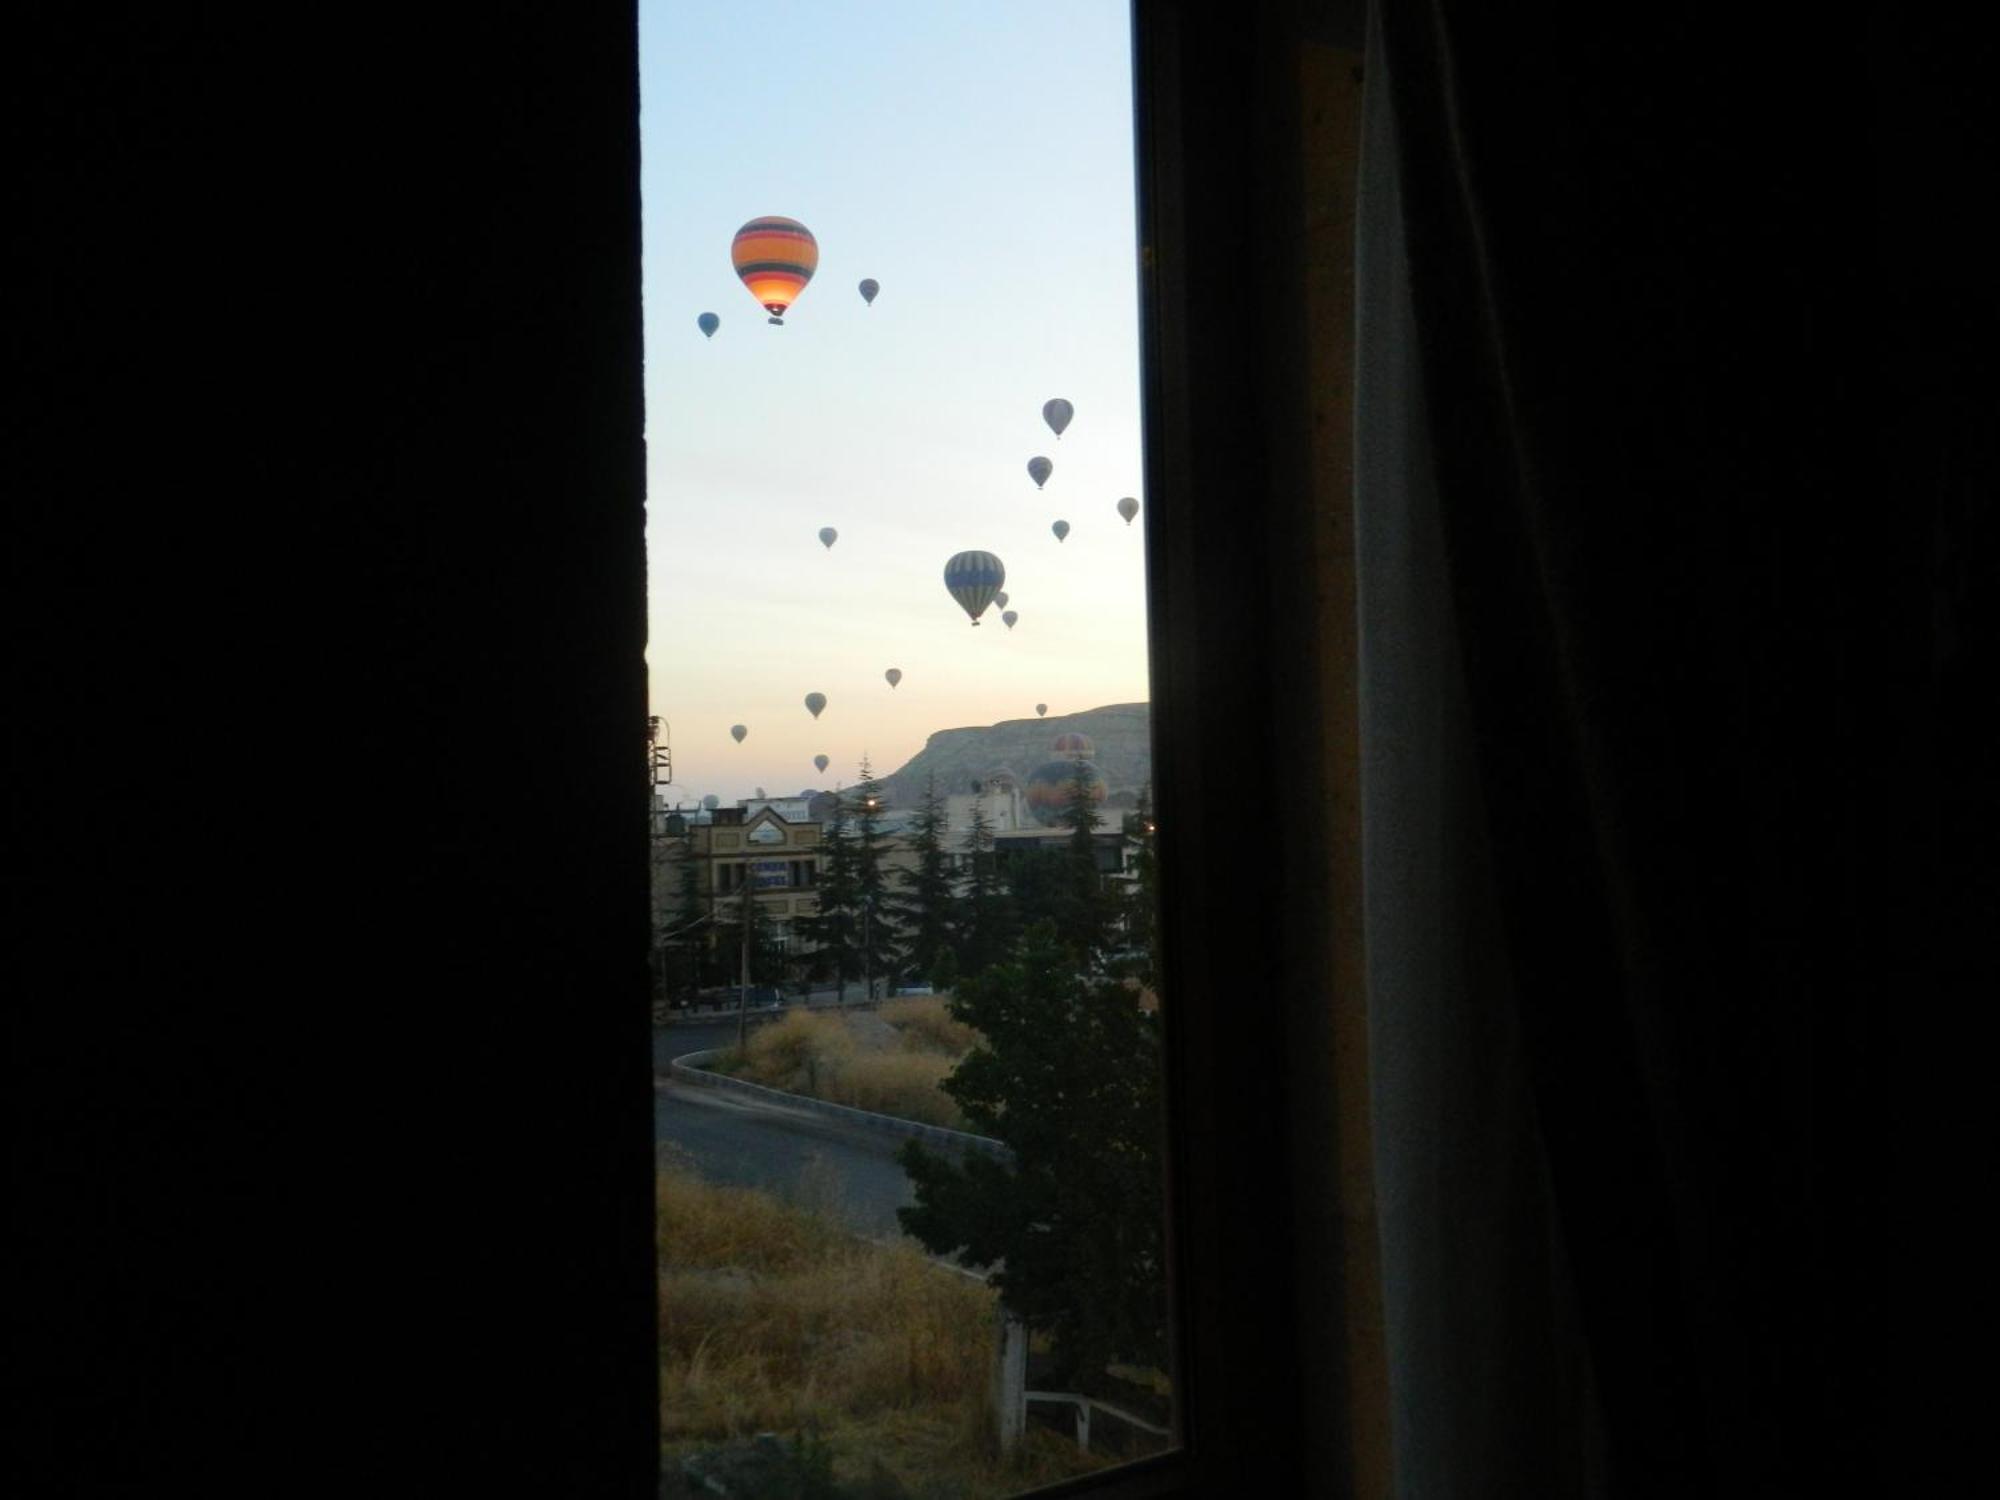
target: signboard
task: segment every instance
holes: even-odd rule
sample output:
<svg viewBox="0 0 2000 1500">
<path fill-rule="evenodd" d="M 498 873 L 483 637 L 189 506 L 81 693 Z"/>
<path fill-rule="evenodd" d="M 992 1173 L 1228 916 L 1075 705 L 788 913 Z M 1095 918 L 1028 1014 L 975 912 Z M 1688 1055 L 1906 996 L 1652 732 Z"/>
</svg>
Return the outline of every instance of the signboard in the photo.
<svg viewBox="0 0 2000 1500">
<path fill-rule="evenodd" d="M 790 862 L 786 860 L 756 860 L 750 862 L 751 880 L 755 889 L 788 888 L 791 884 Z"/>
</svg>

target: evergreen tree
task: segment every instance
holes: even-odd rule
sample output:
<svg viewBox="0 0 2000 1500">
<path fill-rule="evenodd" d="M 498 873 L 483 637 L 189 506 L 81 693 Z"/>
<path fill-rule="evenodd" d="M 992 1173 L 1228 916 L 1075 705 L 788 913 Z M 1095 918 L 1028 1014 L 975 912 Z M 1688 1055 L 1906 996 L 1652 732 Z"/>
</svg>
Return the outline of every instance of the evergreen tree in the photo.
<svg viewBox="0 0 2000 1500">
<path fill-rule="evenodd" d="M 784 954 L 777 941 L 770 915 L 756 897 L 756 890 L 749 864 L 738 865 L 742 883 L 733 898 L 726 903 L 726 920 L 718 927 L 715 946 L 721 966 L 734 982 L 741 982 L 744 926 L 749 925 L 749 982 L 755 986 L 781 983 L 783 976 Z"/>
<path fill-rule="evenodd" d="M 1008 899 L 998 868 L 993 827 L 981 803 L 975 800 L 970 827 L 961 847 L 965 858 L 955 932 L 957 971 L 964 975 L 976 975 L 1003 958 L 1011 937 Z"/>
<path fill-rule="evenodd" d="M 1125 904 L 1124 917 L 1126 945 L 1139 955 L 1132 973 L 1145 988 L 1157 991 L 1158 896 L 1156 846 L 1156 819 L 1151 802 L 1150 784 L 1141 790 L 1134 812 L 1125 819 L 1126 831 L 1138 844 L 1134 859 L 1135 881 Z"/>
<path fill-rule="evenodd" d="M 1088 964 L 1104 945 L 1109 914 L 1102 877 L 1098 868 L 1095 833 L 1102 820 L 1097 810 L 1095 769 L 1080 756 L 1075 759 L 1059 821 L 1072 831 L 1066 843 L 1066 887 L 1060 934 L 1080 964 Z"/>
<path fill-rule="evenodd" d="M 854 859 L 856 906 L 858 919 L 857 950 L 867 986 L 866 998 L 874 999 L 878 985 L 892 976 L 896 947 L 896 923 L 890 900 L 886 859 L 888 838 L 881 825 L 886 797 L 865 756 L 860 766 L 861 778 L 853 798 Z"/>
<path fill-rule="evenodd" d="M 945 837 L 948 830 L 947 806 L 933 775 L 927 779 L 923 797 L 909 826 L 909 843 L 915 858 L 912 865 L 895 873 L 895 889 L 890 898 L 892 916 L 904 935 L 903 962 L 909 971 L 938 985 L 940 961 L 951 952 L 955 894 Z"/>
<path fill-rule="evenodd" d="M 1122 982 L 1087 982 L 1047 924 L 1030 929 L 1015 957 L 959 984 L 950 1009 L 984 1038 L 942 1086 L 960 1105 L 973 1129 L 1001 1140 L 1013 1151 L 1011 1163 L 973 1152 L 959 1158 L 934 1154 L 912 1140 L 900 1153 L 918 1202 L 898 1211 L 901 1225 L 936 1255 L 961 1253 L 972 1266 L 1005 1265 L 992 1278 L 1009 1310 L 1052 1335 L 1058 1365 L 1045 1379 L 1052 1388 L 1103 1392 L 1109 1362 L 1165 1367 L 1167 1319 L 1161 1157 L 1161 1082 L 1158 1020 Z"/>
<path fill-rule="evenodd" d="M 827 965 L 836 984 L 838 1003 L 845 1004 L 847 983 L 861 972 L 859 932 L 860 899 L 857 848 L 846 800 L 837 790 L 831 816 L 822 829 L 820 861 L 816 887 L 816 913 L 801 924 L 808 939 L 815 944 L 818 958 Z"/>
</svg>

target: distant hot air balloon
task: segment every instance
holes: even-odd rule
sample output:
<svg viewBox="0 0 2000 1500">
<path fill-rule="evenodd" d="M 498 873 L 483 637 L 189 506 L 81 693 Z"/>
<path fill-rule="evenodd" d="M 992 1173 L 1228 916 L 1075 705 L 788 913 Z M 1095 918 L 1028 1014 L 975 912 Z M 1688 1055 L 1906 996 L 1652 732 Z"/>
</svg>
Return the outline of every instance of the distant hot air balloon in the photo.
<svg viewBox="0 0 2000 1500">
<path fill-rule="evenodd" d="M 816 720 L 820 715 L 827 703 L 825 694 L 817 692 L 811 692 L 804 698 L 804 705 Z"/>
<path fill-rule="evenodd" d="M 712 811 L 720 806 L 720 798 L 715 794 L 710 793 L 704 796 L 701 803 L 703 807 Z"/>
<path fill-rule="evenodd" d="M 754 790 L 754 794 L 757 799 L 765 799 L 767 795 L 764 786 L 757 786 Z"/>
<path fill-rule="evenodd" d="M 1128 496 L 1120 499 L 1117 503 L 1116 509 L 1129 526 L 1139 511 L 1139 505 L 1136 499 Z"/>
<path fill-rule="evenodd" d="M 740 744 L 747 737 L 747 726 L 740 724 L 731 726 L 730 733 L 735 741 Z"/>
<path fill-rule="evenodd" d="M 1026 466 L 1038 489 L 1044 485 L 1052 473 L 1052 462 L 1044 456 L 1037 456 L 1030 459 Z"/>
<path fill-rule="evenodd" d="M 1006 577 L 1004 566 L 997 556 L 985 551 L 967 551 L 955 555 L 945 564 L 944 581 L 949 593 L 969 615 L 973 626 L 978 627 L 980 614 L 988 607 Z"/>
<path fill-rule="evenodd" d="M 825 547 L 830 549 L 837 539 L 838 534 L 835 528 L 829 526 L 821 528 L 818 533 L 818 537 Z"/>
<path fill-rule="evenodd" d="M 1001 617 L 1007 628 L 1011 630 L 1015 625 L 1019 617 L 1017 611 L 1005 610 Z"/>
<path fill-rule="evenodd" d="M 769 322 L 782 326 L 782 317 L 805 288 L 817 266 L 819 255 L 816 239 L 801 222 L 781 216 L 767 216 L 750 220 L 735 235 L 730 254 L 734 269 L 757 302 L 770 314 Z"/>
<path fill-rule="evenodd" d="M 896 688 L 903 676 L 900 669 L 891 666 L 884 674 L 887 681 L 892 689 Z"/>
<path fill-rule="evenodd" d="M 1094 804 L 1104 801 L 1108 788 L 1102 773 L 1086 759 L 1073 757 L 1047 762 L 1030 774 L 1024 789 L 1028 810 L 1037 822 L 1046 827 L 1058 826 L 1078 780 L 1082 780 L 1086 794 Z"/>
<path fill-rule="evenodd" d="M 823 774 L 827 769 L 830 762 L 829 757 L 824 754 L 818 754 L 813 757 L 813 763 L 816 769 Z"/>
<path fill-rule="evenodd" d="M 1043 418 L 1059 439 L 1073 418 L 1074 410 L 1072 405 L 1067 399 L 1055 398 L 1045 403 L 1042 409 Z"/>
<path fill-rule="evenodd" d="M 1095 753 L 1094 742 L 1087 736 L 1074 732 L 1066 732 L 1055 739 L 1052 748 L 1056 753 L 1066 755 L 1079 755 L 1087 758 Z"/>
<path fill-rule="evenodd" d="M 879 291 L 879 284 L 872 277 L 860 281 L 858 289 L 866 304 L 871 305 Z"/>
<path fill-rule="evenodd" d="M 712 337 L 719 327 L 719 318 L 714 312 L 703 312 L 697 319 L 698 326 L 703 333 L 705 337 Z"/>
<path fill-rule="evenodd" d="M 994 605 L 1003 609 L 1008 605 L 1008 594 L 1003 590 L 996 592 L 993 601 Z"/>
<path fill-rule="evenodd" d="M 1038 703 L 1036 706 L 1036 712 L 1038 716 L 1045 716 L 1047 711 L 1047 707 L 1046 703 Z"/>
<path fill-rule="evenodd" d="M 1052 531 L 1059 543 L 1065 540 L 1071 528 L 1066 520 L 1057 520 L 1052 525 Z"/>
</svg>

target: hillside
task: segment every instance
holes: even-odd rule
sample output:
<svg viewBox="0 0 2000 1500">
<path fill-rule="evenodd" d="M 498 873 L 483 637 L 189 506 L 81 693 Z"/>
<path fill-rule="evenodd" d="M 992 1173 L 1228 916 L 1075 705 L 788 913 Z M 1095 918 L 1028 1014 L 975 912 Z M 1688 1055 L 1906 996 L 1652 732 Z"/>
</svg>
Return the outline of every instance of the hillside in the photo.
<svg viewBox="0 0 2000 1500">
<path fill-rule="evenodd" d="M 1093 760 L 1107 781 L 1111 806 L 1129 806 L 1150 777 L 1150 719 L 1148 703 L 1107 705 L 1078 713 L 1002 721 L 994 725 L 947 729 L 932 734 L 921 752 L 883 779 L 892 807 L 910 807 L 920 798 L 927 776 L 935 772 L 941 790 L 960 793 L 999 768 L 1010 769 L 1022 782 L 1040 765 L 1055 757 L 1051 746 L 1058 735 L 1069 732 L 1087 735 L 1097 746 Z"/>
</svg>

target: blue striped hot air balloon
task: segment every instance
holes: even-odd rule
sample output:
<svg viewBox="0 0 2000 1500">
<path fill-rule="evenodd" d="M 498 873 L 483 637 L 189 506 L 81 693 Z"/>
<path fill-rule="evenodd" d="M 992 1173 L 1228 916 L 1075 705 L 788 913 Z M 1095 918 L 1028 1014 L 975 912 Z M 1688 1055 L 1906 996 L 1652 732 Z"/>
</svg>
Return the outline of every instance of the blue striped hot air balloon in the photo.
<svg viewBox="0 0 2000 1500">
<path fill-rule="evenodd" d="M 967 613 L 975 627 L 980 623 L 979 617 L 990 604 L 1005 580 L 1005 567 L 996 555 L 982 551 L 967 551 L 955 555 L 945 565 L 944 580 L 947 590 Z"/>
</svg>

